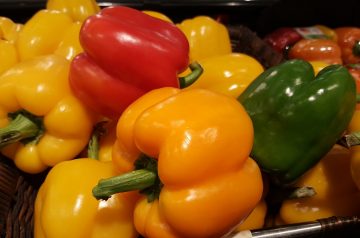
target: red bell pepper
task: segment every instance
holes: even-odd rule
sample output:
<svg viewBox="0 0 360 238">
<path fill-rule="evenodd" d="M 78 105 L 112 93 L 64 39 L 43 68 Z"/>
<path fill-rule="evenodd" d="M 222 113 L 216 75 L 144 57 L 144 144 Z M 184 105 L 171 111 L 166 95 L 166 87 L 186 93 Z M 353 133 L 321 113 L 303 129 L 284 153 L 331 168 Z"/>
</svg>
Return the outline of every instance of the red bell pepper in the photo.
<svg viewBox="0 0 360 238">
<path fill-rule="evenodd" d="M 282 54 L 286 54 L 286 52 L 287 48 L 291 46 L 303 38 L 294 28 L 290 27 L 283 27 L 275 30 L 264 37 L 264 41 L 268 43 L 271 46 L 277 51 Z"/>
<path fill-rule="evenodd" d="M 185 35 L 173 24 L 148 15 L 138 10 L 122 6 L 113 6 L 101 10 L 98 14 L 91 16 L 84 22 L 80 32 L 80 43 L 85 51 L 73 59 L 70 70 L 69 80 L 74 93 L 79 99 L 99 113 L 110 118 L 117 118 L 127 106 L 140 96 L 153 89 L 166 86 L 179 87 L 178 74 L 187 68 L 189 61 L 189 44 Z"/>
</svg>

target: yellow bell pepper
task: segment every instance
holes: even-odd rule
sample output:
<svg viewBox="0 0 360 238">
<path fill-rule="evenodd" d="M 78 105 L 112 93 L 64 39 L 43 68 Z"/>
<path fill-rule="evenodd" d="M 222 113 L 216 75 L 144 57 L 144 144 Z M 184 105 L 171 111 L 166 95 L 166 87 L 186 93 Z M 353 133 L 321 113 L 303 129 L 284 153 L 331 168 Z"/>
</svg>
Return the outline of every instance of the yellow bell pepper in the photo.
<svg viewBox="0 0 360 238">
<path fill-rule="evenodd" d="M 351 174 L 353 179 L 359 190 L 360 190 L 360 145 L 355 145 L 357 146 L 353 146 L 350 148 L 351 154 Z M 348 133 L 355 132 L 359 132 L 360 130 L 360 108 L 357 104 L 357 108 L 354 113 L 352 119 L 349 124 L 348 129 Z"/>
<path fill-rule="evenodd" d="M 70 60 L 76 55 L 82 51 L 79 39 L 79 35 L 81 24 L 80 22 L 74 22 L 68 14 L 55 10 L 50 10 L 44 9 L 39 11 L 26 22 L 19 34 L 16 44 L 18 51 L 20 61 L 39 56 L 56 53 L 62 55 Z"/>
<path fill-rule="evenodd" d="M 200 77 L 191 85 L 187 88 L 191 89 L 194 88 L 203 88 L 225 94 L 237 98 L 253 80 L 264 71 L 263 66 L 254 58 L 245 54 L 237 53 L 232 53 L 230 54 L 220 55 L 207 58 L 197 61 L 202 67 L 204 71 Z"/>
<path fill-rule="evenodd" d="M 186 19 L 177 25 L 182 31 L 186 36 L 189 42 L 190 50 L 190 61 L 197 61 L 206 58 L 218 55 L 227 54 L 231 53 L 232 51 L 229 33 L 225 25 L 219 22 L 208 16 L 197 16 L 192 19 Z"/>
<path fill-rule="evenodd" d="M 312 66 L 314 70 L 314 75 L 317 75 L 321 70 L 327 66 L 331 65 L 330 64 L 322 61 L 309 61 L 309 62 Z"/>
<path fill-rule="evenodd" d="M 99 141 L 99 161 L 105 162 L 112 161 L 112 152 L 113 146 L 116 140 L 116 121 L 108 121 L 104 126 L 104 133 L 100 136 Z"/>
<path fill-rule="evenodd" d="M 330 39 L 336 42 L 337 42 L 337 36 L 336 32 L 332 29 L 324 25 L 318 24 L 317 25 L 313 26 L 317 28 Z"/>
<path fill-rule="evenodd" d="M 15 43 L 17 39 L 18 34 L 22 27 L 22 26 L 23 25 L 14 23 L 11 19 L 4 17 L 0 17 L 0 74 L 1 74 L 8 69 L 14 65 L 18 62 L 18 55 Z"/>
<path fill-rule="evenodd" d="M 124 112 L 117 123 L 117 140 L 113 149 L 118 157 L 113 156 L 113 161 L 118 167 L 126 170 L 133 169 L 135 163 L 136 170 L 119 176 L 101 180 L 93 190 L 94 196 L 99 199 L 107 199 L 113 193 L 135 189 L 141 190 L 148 195 L 140 199 L 135 207 L 134 218 L 134 223 L 138 232 L 145 237 L 219 237 L 233 230 L 254 208 L 262 197 L 262 177 L 259 167 L 249 156 L 253 141 L 253 129 L 251 120 L 242 106 L 234 98 L 203 89 L 182 90 L 173 88 L 161 88 L 147 93 L 132 104 Z M 129 182 L 125 187 L 117 183 L 125 180 Z"/>
<path fill-rule="evenodd" d="M 21 62 L 12 67 L 0 77 L 0 147 L 5 155 L 13 159 L 18 168 L 29 173 L 37 173 L 43 171 L 49 166 L 53 166 L 61 161 L 72 159 L 85 147 L 90 137 L 95 117 L 71 92 L 68 80 L 68 75 L 70 62 L 60 55 L 48 55 Z"/>
<path fill-rule="evenodd" d="M 143 10 L 143 12 L 149 15 L 154 17 L 168 22 L 173 23 L 173 22 L 169 17 L 164 14 L 160 12 L 149 10 Z"/>
<path fill-rule="evenodd" d="M 51 169 L 38 192 L 35 203 L 34 222 L 34 238 L 107 238 L 111 237 L 132 238 L 138 237 L 133 224 L 133 213 L 137 195 L 133 192 L 113 195 L 108 201 L 97 201 L 92 195 L 91 190 L 96 184 L 99 179 L 117 174 L 111 162 L 101 162 L 93 159 L 85 158 L 61 162 Z"/>
<path fill-rule="evenodd" d="M 288 224 L 293 223 L 311 221 L 322 218 L 334 216 L 350 216 L 360 214 L 360 192 L 356 187 L 351 177 L 350 170 L 350 163 L 351 155 L 349 149 L 336 145 L 335 145 L 331 151 L 314 167 L 305 174 L 294 186 L 297 187 L 309 186 L 315 189 L 316 195 L 311 197 L 286 200 L 282 203 L 280 210 L 280 220 Z"/>
<path fill-rule="evenodd" d="M 63 12 L 67 14 L 75 21 L 83 22 L 86 18 L 99 12 L 100 8 L 95 0 L 47 0 L 46 7 L 46 9 L 51 10 L 57 10 Z"/>
<path fill-rule="evenodd" d="M 257 205 L 247 218 L 244 221 L 244 222 L 239 225 L 236 229 L 236 231 L 252 230 L 256 229 L 260 229 L 264 227 L 265 219 L 267 212 L 267 205 L 265 200 L 263 198 Z"/>
<path fill-rule="evenodd" d="M 58 46 L 53 53 L 58 54 L 64 56 L 66 59 L 71 60 L 77 55 L 82 52 L 83 52 L 83 49 L 80 43 L 79 38 L 80 31 L 82 24 L 79 22 L 74 22 L 67 30 L 64 34 L 64 35 Z"/>
</svg>

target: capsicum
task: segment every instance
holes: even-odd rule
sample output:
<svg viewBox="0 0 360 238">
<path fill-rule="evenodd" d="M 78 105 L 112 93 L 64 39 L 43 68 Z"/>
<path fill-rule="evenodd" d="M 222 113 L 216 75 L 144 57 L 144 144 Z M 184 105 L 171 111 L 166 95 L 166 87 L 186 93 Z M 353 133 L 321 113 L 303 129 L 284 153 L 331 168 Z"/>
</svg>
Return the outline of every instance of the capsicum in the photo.
<svg viewBox="0 0 360 238">
<path fill-rule="evenodd" d="M 83 22 L 86 18 L 99 12 L 100 11 L 100 7 L 99 6 L 95 0 L 47 0 L 46 5 L 46 9 L 51 10 L 55 10 L 66 13 L 67 14 L 76 22 Z"/>
<path fill-rule="evenodd" d="M 10 19 L 6 17 L 0 17 L 0 74 L 2 73 L 14 65 L 19 61 L 17 49 L 15 43 L 17 39 L 19 31 L 21 30 L 22 26 L 21 24 L 18 24 L 14 22 Z"/>
<path fill-rule="evenodd" d="M 297 42 L 289 49 L 288 54 L 288 59 L 301 59 L 309 61 L 322 61 L 329 64 L 342 64 L 342 55 L 341 50 L 339 46 L 335 41 L 328 39 L 302 39 Z"/>
<path fill-rule="evenodd" d="M 350 168 L 351 155 L 350 150 L 336 144 L 315 166 L 305 173 L 303 177 L 293 185 L 299 187 L 309 186 L 315 189 L 316 195 L 310 197 L 284 200 L 280 208 L 279 217 L 281 221 L 287 224 L 294 223 L 306 222 L 333 216 L 351 216 L 360 214 L 360 203 L 358 202 L 360 198 L 360 193 L 351 177 Z"/>
<path fill-rule="evenodd" d="M 34 221 L 34 237 L 39 238 L 74 237 L 72 238 L 105 237 L 113 237 L 134 238 L 139 237 L 133 225 L 133 209 L 138 198 L 138 194 L 131 192 L 120 194 L 116 194 L 106 201 L 97 201 L 92 195 L 91 191 L 99 179 L 118 174 L 111 162 L 101 162 L 95 159 L 98 155 L 98 145 L 90 140 L 88 152 L 88 157 L 78 158 L 74 160 L 61 162 L 52 168 L 48 173 L 37 194 L 35 202 Z M 95 131 L 93 137 L 98 141 Z"/>
<path fill-rule="evenodd" d="M 85 52 L 80 54 L 72 61 L 70 72 L 70 84 L 77 97 L 96 111 L 110 118 L 117 118 L 128 105 L 143 94 L 153 89 L 166 86 L 179 87 L 177 75 L 188 67 L 189 59 L 189 45 L 185 35 L 173 24 L 151 16 L 138 10 L 122 6 L 115 6 L 102 9 L 98 14 L 89 17 L 83 24 L 80 34 L 80 42 Z"/>
<path fill-rule="evenodd" d="M 186 19 L 176 25 L 184 32 L 189 42 L 190 48 L 190 61 L 198 61 L 202 59 L 210 57 L 219 55 L 228 54 L 232 52 L 232 51 L 229 33 L 225 25 L 208 16 L 204 16 L 200 15 L 195 17 L 191 19 Z"/>
<path fill-rule="evenodd" d="M 263 66 L 254 58 L 248 55 L 240 53 L 231 53 L 229 54 L 219 55 L 206 58 L 198 61 L 204 71 L 196 81 L 186 88 L 202 88 L 211 90 L 228 95 L 232 96 L 236 98 L 241 94 L 250 83 L 253 80 L 263 72 L 264 70 Z"/>
<path fill-rule="evenodd" d="M 356 88 L 354 80 L 346 68 L 340 65 L 330 65 L 321 70 L 315 78 L 311 64 L 306 61 L 296 59 L 287 61 L 277 66 L 270 68 L 257 77 L 238 98 L 244 106 L 252 119 L 254 126 L 254 144 L 251 155 L 265 171 L 269 173 L 275 183 L 284 185 L 292 183 L 318 162 L 320 158 L 324 156 L 341 137 L 348 125 L 354 112 L 356 103 Z"/>
<path fill-rule="evenodd" d="M 113 150 L 113 160 L 119 169 L 131 171 L 116 177 L 102 179 L 93 190 L 94 196 L 99 199 L 107 199 L 114 193 L 136 189 L 140 189 L 145 196 L 137 202 L 134 213 L 134 223 L 138 232 L 145 237 L 219 237 L 231 231 L 248 215 L 261 199 L 262 193 L 262 177 L 258 166 L 249 156 L 253 140 L 252 122 L 243 107 L 234 98 L 207 90 L 201 89 L 182 90 L 169 87 L 153 90 L 141 97 L 128 107 L 121 116 L 117 125 L 117 138 Z M 128 181 L 133 184 L 125 185 Z"/>
<path fill-rule="evenodd" d="M 360 63 L 360 28 L 356 27 L 339 27 L 334 29 L 337 35 L 337 42 L 341 49 L 342 55 L 342 57 L 344 64 L 349 64 Z"/>
<path fill-rule="evenodd" d="M 95 117 L 92 112 L 81 103 L 71 92 L 68 80 L 70 62 L 60 55 L 47 55 L 18 63 L 0 76 L 0 148 L 2 153 L 13 159 L 18 168 L 29 173 L 38 173 L 64 160 L 73 159 L 85 147 L 90 136 Z"/>
</svg>

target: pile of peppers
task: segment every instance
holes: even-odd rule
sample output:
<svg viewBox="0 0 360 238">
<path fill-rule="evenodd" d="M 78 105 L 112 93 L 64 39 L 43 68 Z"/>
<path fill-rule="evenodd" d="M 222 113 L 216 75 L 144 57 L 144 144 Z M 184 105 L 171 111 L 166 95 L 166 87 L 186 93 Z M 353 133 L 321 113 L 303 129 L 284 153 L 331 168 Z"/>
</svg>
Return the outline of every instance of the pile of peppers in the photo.
<svg viewBox="0 0 360 238">
<path fill-rule="evenodd" d="M 277 224 L 310 221 L 327 216 L 339 216 L 358 215 L 360 208 L 352 205 L 360 195 L 360 164 L 359 141 L 346 148 L 336 145 L 348 134 L 359 132 L 360 109 L 356 104 L 356 93 L 360 93 L 360 80 L 354 80 L 358 67 L 356 30 L 348 28 L 333 29 L 320 25 L 309 28 L 284 28 L 264 39 L 282 52 L 286 50 L 288 61 L 267 70 L 252 56 L 232 51 L 230 37 L 225 25 L 208 16 L 199 16 L 176 23 L 161 13 L 153 11 L 142 11 L 123 6 L 100 8 L 94 0 L 48 0 L 45 8 L 22 25 L 4 17 L 0 19 L 0 76 L 0 152 L 12 159 L 17 167 L 26 173 L 36 174 L 48 169 L 47 175 L 38 192 L 35 204 L 34 223 L 34 237 L 123 237 L 127 238 L 148 237 L 227 237 L 238 231 L 261 228 L 267 225 L 268 204 L 275 189 L 282 191 L 294 188 L 311 186 L 317 193 L 311 197 L 291 199 L 284 197 L 275 217 Z M 340 184 L 330 175 L 335 168 L 346 174 Z M 332 50 L 317 55 L 310 49 L 325 47 Z M 290 39 L 280 39 L 285 32 Z M 327 194 L 341 194 L 332 198 Z M 344 206 L 336 206 L 341 201 Z"/>
</svg>

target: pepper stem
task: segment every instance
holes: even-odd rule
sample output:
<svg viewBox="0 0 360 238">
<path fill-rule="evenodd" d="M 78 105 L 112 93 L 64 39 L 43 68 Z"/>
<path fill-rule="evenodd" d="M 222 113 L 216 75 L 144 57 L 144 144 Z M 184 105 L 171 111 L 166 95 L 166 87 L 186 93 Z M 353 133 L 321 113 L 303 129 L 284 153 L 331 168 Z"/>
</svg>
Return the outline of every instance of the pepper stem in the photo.
<svg viewBox="0 0 360 238">
<path fill-rule="evenodd" d="M 349 148 L 353 146 L 360 145 L 360 132 L 352 132 L 352 133 L 344 135 L 337 141 L 337 145 L 338 144 L 347 148 Z"/>
<path fill-rule="evenodd" d="M 98 160 L 99 158 L 99 145 L 100 137 L 104 135 L 106 132 L 104 125 L 106 122 L 107 121 L 102 121 L 98 123 L 97 123 L 94 128 L 90 139 L 88 145 L 87 153 L 87 157 L 93 159 Z"/>
<path fill-rule="evenodd" d="M 35 138 L 39 136 L 43 130 L 39 124 L 40 118 L 35 117 L 27 113 L 23 113 L 23 111 L 12 114 L 10 114 L 10 118 L 14 117 L 6 127 L 0 129 L 0 149 L 10 144 L 23 140 L 28 139 Z"/>
<path fill-rule="evenodd" d="M 159 197 L 160 191 L 162 187 L 162 184 L 159 179 L 157 172 L 157 162 L 156 160 L 145 155 L 141 155 L 135 162 L 135 170 L 127 173 L 105 179 L 100 180 L 96 186 L 92 190 L 94 196 L 97 200 L 101 199 L 106 200 L 114 194 L 122 192 L 126 192 L 130 191 L 139 190 L 147 196 L 149 202 L 150 202 Z"/>
<path fill-rule="evenodd" d="M 92 190 L 93 195 L 97 200 L 101 199 L 106 200 L 112 196 L 112 195 L 117 193 L 130 191 L 137 190 L 141 190 L 149 187 L 153 185 L 155 181 L 157 176 L 154 172 L 144 169 L 139 169 L 141 170 L 136 170 L 117 176 L 105 179 L 101 179 L 96 186 Z"/>
<path fill-rule="evenodd" d="M 358 39 L 354 44 L 352 49 L 353 55 L 358 56 L 360 56 L 360 42 Z"/>
<path fill-rule="evenodd" d="M 194 62 L 190 64 L 189 67 L 191 71 L 191 73 L 183 77 L 179 77 L 179 80 L 180 88 L 184 88 L 189 86 L 195 82 L 201 75 L 203 73 L 203 69 L 201 65 L 198 63 L 196 62 Z"/>
</svg>

